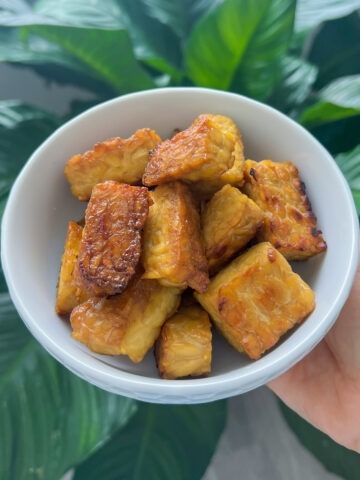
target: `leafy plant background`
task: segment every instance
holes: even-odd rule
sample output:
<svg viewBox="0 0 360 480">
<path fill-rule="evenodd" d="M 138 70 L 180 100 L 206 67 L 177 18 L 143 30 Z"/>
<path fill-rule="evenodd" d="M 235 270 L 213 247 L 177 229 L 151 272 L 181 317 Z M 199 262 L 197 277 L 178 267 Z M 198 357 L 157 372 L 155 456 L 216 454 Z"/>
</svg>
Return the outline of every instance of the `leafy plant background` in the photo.
<svg viewBox="0 0 360 480">
<path fill-rule="evenodd" d="M 3 211 L 10 188 L 20 169 L 37 146 L 62 123 L 90 106 L 115 96 L 143 89 L 185 85 L 204 86 L 237 92 L 273 105 L 305 126 L 330 151 L 349 182 L 357 208 L 360 214 L 360 25 L 359 0 L 200 0 L 24 0 L 0 0 L 0 60 L 24 69 L 31 69 L 50 82 L 78 86 L 94 95 L 91 102 L 74 102 L 66 116 L 60 118 L 48 111 L 13 100 L 0 102 L 0 216 Z M 226 401 L 196 406 L 160 406 L 145 404 L 104 392 L 79 379 L 63 368 L 42 349 L 26 330 L 13 307 L 0 268 L 0 480 L 58 479 L 70 468 L 75 468 L 75 479 L 200 479 L 210 461 L 226 422 Z M 285 418 L 302 443 L 330 470 L 349 480 L 360 478 L 360 456 L 337 445 L 282 405 Z"/>
</svg>

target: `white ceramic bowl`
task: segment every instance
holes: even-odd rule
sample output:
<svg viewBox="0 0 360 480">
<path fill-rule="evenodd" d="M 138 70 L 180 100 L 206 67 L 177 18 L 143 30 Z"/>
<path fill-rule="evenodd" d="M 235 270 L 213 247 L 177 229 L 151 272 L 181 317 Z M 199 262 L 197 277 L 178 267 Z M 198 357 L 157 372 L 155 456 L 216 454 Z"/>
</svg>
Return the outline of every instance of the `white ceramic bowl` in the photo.
<svg viewBox="0 0 360 480">
<path fill-rule="evenodd" d="M 349 188 L 331 156 L 309 133 L 285 116 L 269 107 L 238 95 L 205 89 L 187 88 L 174 88 L 149 91 L 124 96 L 94 107 L 61 127 L 37 149 L 20 174 L 11 192 L 2 223 L 2 261 L 11 296 L 20 315 L 36 339 L 57 359 L 75 374 L 104 389 L 141 400 L 160 403 L 198 403 L 212 401 L 245 392 L 266 383 L 292 366 L 309 352 L 324 336 L 336 319 L 349 293 L 357 264 L 358 222 Z M 54 307 L 58 272 L 68 220 L 82 218 L 85 205 L 73 198 L 63 174 L 65 163 L 70 156 L 89 149 L 97 142 L 113 136 L 128 137 L 138 128 L 150 127 L 164 137 L 169 136 L 173 129 L 187 127 L 198 114 L 210 112 L 230 116 L 239 126 L 243 135 L 246 156 L 257 160 L 268 158 L 281 162 L 291 160 L 299 169 L 328 246 L 326 254 L 296 265 L 296 269 L 315 291 L 317 306 L 312 315 L 274 349 L 258 361 L 251 362 L 228 346 L 224 340 L 217 336 L 214 347 L 213 370 L 208 378 L 185 380 L 163 380 L 158 377 L 152 352 L 139 364 L 134 364 L 124 357 L 108 357 L 94 354 L 71 338 L 69 324 L 55 314 Z"/>
</svg>

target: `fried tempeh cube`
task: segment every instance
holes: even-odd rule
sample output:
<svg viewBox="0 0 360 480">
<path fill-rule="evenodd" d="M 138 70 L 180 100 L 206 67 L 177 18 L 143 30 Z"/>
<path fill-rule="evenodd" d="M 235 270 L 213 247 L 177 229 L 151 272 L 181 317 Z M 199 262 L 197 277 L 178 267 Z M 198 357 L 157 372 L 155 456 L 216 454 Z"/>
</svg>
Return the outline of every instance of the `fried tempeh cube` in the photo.
<svg viewBox="0 0 360 480">
<path fill-rule="evenodd" d="M 88 299 L 88 294 L 78 287 L 77 271 L 75 267 L 78 259 L 79 250 L 82 233 L 82 227 L 75 222 L 71 221 L 69 224 L 62 257 L 60 270 L 57 289 L 56 306 L 56 312 L 61 315 L 65 315 L 70 314 L 74 307 Z"/>
<path fill-rule="evenodd" d="M 211 371 L 212 345 L 212 340 L 211 325 L 208 314 L 198 305 L 192 306 L 182 307 L 178 312 L 166 321 L 161 330 L 161 334 L 156 343 L 156 358 L 159 371 L 162 378 L 169 379 L 174 379 L 189 376 L 201 376 L 205 375 Z"/>
<path fill-rule="evenodd" d="M 154 191 L 150 192 L 152 203 L 144 230 L 142 260 L 145 271 L 143 278 L 156 279 L 165 286 L 174 286 L 184 289 L 189 286 L 200 292 L 204 292 L 209 284 L 208 270 L 204 247 L 200 229 L 200 218 L 191 193 L 188 187 L 179 181 L 157 186 Z"/>
<path fill-rule="evenodd" d="M 315 300 L 313 291 L 298 275 L 294 273 L 285 258 L 268 242 L 263 242 L 252 247 L 247 252 L 236 259 L 213 279 L 207 292 L 203 294 L 195 294 L 196 298 L 209 313 L 217 327 L 232 346 L 240 352 L 245 352 L 251 359 L 258 359 L 263 353 L 276 344 L 280 337 L 296 324 L 304 320 L 315 308 Z"/>
<path fill-rule="evenodd" d="M 263 222 L 263 213 L 259 207 L 249 198 L 243 194 L 236 188 L 226 184 L 221 190 L 216 193 L 206 205 L 202 214 L 202 230 L 209 267 L 210 272 L 215 272 L 231 258 L 238 251 L 244 247 L 253 238 Z"/>
<path fill-rule="evenodd" d="M 94 352 L 102 354 L 114 355 L 125 354 L 134 362 L 140 362 L 148 351 L 154 344 L 166 319 L 174 313 L 180 304 L 180 290 L 162 286 L 155 280 L 142 280 L 138 274 L 131 282 L 129 286 L 122 294 L 106 298 L 91 298 L 74 309 L 71 315 L 70 319 L 73 330 L 72 337 L 85 345 Z"/>
<path fill-rule="evenodd" d="M 82 154 L 76 155 L 69 159 L 64 171 L 66 177 L 70 184 L 72 193 L 80 200 L 87 200 L 90 198 L 92 189 L 97 183 L 101 183 L 107 180 L 114 180 L 121 183 L 134 184 L 140 184 L 149 156 L 149 151 L 161 142 L 161 139 L 156 132 L 148 128 L 144 128 L 136 131 L 129 139 L 123 139 L 118 137 L 106 140 L 95 145 L 93 149 Z"/>
<path fill-rule="evenodd" d="M 144 185 L 152 186 L 180 179 L 187 182 L 196 182 L 202 180 L 210 180 L 223 174 L 234 166 L 235 157 L 234 150 L 238 138 L 214 119 L 212 115 L 200 115 L 190 127 L 155 147 L 151 153 L 143 178 Z"/>
<path fill-rule="evenodd" d="M 216 192 L 221 189 L 224 185 L 228 184 L 236 186 L 241 186 L 243 182 L 244 150 L 241 134 L 236 124 L 228 117 L 220 115 L 204 114 L 202 118 L 209 118 L 218 125 L 221 130 L 234 137 L 234 149 L 232 153 L 233 159 L 233 163 L 230 169 L 229 169 L 219 176 L 203 181 L 196 182 L 192 187 L 192 190 L 201 198 L 209 198 Z"/>
<path fill-rule="evenodd" d="M 149 206 L 148 192 L 146 188 L 126 185 L 112 181 L 108 181 L 94 186 L 85 216 L 85 225 L 80 246 L 78 266 L 83 287 L 87 291 L 94 295 L 111 295 L 123 292 L 135 272 L 140 259 L 141 247 L 141 230 L 146 220 Z"/>
<path fill-rule="evenodd" d="M 259 241 L 269 241 L 289 260 L 302 260 L 326 250 L 326 243 L 321 232 L 317 227 L 317 220 L 311 209 L 311 205 L 305 191 L 305 185 L 301 180 L 297 169 L 291 162 L 277 163 L 270 160 L 264 160 L 258 163 L 248 159 L 245 163 L 245 184 L 243 189 L 246 194 L 257 203 L 260 208 L 264 211 L 265 217 L 263 226 L 258 235 Z"/>
</svg>

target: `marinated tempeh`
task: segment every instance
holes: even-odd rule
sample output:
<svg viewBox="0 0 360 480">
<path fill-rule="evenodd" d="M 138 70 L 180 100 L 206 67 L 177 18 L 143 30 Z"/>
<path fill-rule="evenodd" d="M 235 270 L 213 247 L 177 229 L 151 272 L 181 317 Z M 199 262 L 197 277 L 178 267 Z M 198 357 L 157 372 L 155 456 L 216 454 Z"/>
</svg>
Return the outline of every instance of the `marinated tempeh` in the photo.
<svg viewBox="0 0 360 480">
<path fill-rule="evenodd" d="M 184 289 L 189 286 L 200 292 L 204 292 L 209 284 L 207 264 L 203 242 L 200 230 L 200 218 L 191 193 L 187 186 L 179 182 L 173 182 L 156 187 L 154 191 L 150 192 L 152 203 L 144 230 L 142 262 L 145 270 L 144 278 L 157 279 L 165 286 L 174 286 Z"/>
<path fill-rule="evenodd" d="M 216 272 L 254 237 L 263 223 L 263 214 L 260 208 L 250 199 L 236 188 L 229 185 L 227 185 L 215 194 L 207 204 L 202 214 L 202 228 L 209 268 L 211 273 Z"/>
<path fill-rule="evenodd" d="M 69 222 L 67 234 L 64 247 L 64 252 L 62 258 L 57 288 L 56 307 L 56 312 L 61 315 L 65 315 L 70 314 L 73 308 L 88 299 L 88 294 L 80 288 L 79 289 L 77 276 L 78 272 L 76 268 L 83 228 L 74 221 Z"/>
<path fill-rule="evenodd" d="M 168 379 L 174 379 L 189 376 L 202 376 L 208 374 L 211 370 L 212 346 L 212 340 L 211 325 L 208 314 L 198 305 L 183 307 L 178 312 L 166 321 L 161 330 L 161 334 L 156 344 L 156 357 L 158 367 L 161 377 Z"/>
<path fill-rule="evenodd" d="M 137 275 L 123 294 L 105 298 L 92 298 L 75 308 L 72 313 L 70 319 L 73 330 L 72 337 L 87 346 L 93 351 L 101 354 L 116 355 L 125 354 L 134 362 L 140 362 L 148 351 L 154 344 L 160 332 L 161 327 L 167 318 L 175 312 L 180 302 L 180 291 L 175 288 L 164 287 L 154 280 L 144 280 Z"/>
<path fill-rule="evenodd" d="M 224 132 L 228 135 L 233 137 L 234 141 L 234 148 L 232 154 L 233 159 L 232 166 L 222 174 L 210 179 L 206 179 L 205 181 L 199 181 L 192 185 L 192 190 L 201 198 L 208 198 L 227 184 L 237 186 L 241 186 L 243 183 L 243 168 L 245 159 L 244 158 L 244 149 L 241 134 L 236 124 L 228 117 L 220 115 L 205 114 L 200 117 L 210 119 Z"/>
<path fill-rule="evenodd" d="M 264 223 L 258 235 L 259 241 L 269 241 L 289 260 L 302 260 L 326 250 L 326 243 L 321 232 L 317 227 L 317 219 L 312 211 L 310 203 L 305 191 L 305 187 L 299 176 L 298 170 L 291 162 L 277 163 L 270 160 L 265 160 L 257 162 L 248 159 L 245 163 L 245 179 L 244 192 L 265 212 Z"/>
<path fill-rule="evenodd" d="M 217 275 L 212 281 L 207 292 L 203 294 L 195 294 L 196 298 L 210 315 L 219 330 L 233 347 L 239 351 L 246 353 L 251 359 L 258 359 L 266 351 L 275 345 L 283 334 L 306 318 L 315 309 L 315 300 L 313 291 L 298 275 L 294 273 L 285 258 L 267 241 L 251 247 L 247 252 L 237 258 Z"/>
<path fill-rule="evenodd" d="M 237 137 L 226 129 L 209 115 L 200 115 L 190 127 L 155 147 L 151 153 L 143 178 L 144 185 L 152 186 L 176 180 L 182 180 L 187 182 L 210 181 L 227 172 L 234 166 L 235 156 L 235 145 L 238 141 Z M 241 152 L 237 151 L 238 157 Z"/>
<path fill-rule="evenodd" d="M 118 137 L 109 139 L 95 145 L 92 150 L 76 155 L 69 159 L 64 171 L 67 178 L 70 184 L 72 193 L 80 200 L 87 200 L 91 197 L 92 188 L 97 184 L 109 180 L 114 180 L 121 183 L 134 184 L 139 184 L 149 158 L 149 152 L 162 141 L 156 132 L 148 128 L 144 128 L 136 131 L 129 139 L 123 139 Z"/>
<path fill-rule="evenodd" d="M 95 186 L 85 214 L 85 225 L 80 246 L 78 265 L 83 288 L 93 295 L 113 295 L 122 292 L 135 272 L 139 262 L 141 250 L 141 231 L 146 220 L 149 206 L 148 193 L 147 188 L 126 185 L 112 181 L 108 181 Z"/>
</svg>

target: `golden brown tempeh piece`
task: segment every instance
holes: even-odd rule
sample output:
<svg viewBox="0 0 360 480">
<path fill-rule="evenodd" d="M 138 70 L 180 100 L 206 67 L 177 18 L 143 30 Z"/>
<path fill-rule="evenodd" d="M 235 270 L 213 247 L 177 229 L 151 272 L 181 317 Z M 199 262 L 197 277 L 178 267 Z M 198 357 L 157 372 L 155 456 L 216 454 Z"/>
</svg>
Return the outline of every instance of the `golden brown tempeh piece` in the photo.
<svg viewBox="0 0 360 480">
<path fill-rule="evenodd" d="M 72 313 L 70 319 L 73 330 L 73 338 L 86 345 L 93 351 L 102 354 L 117 355 L 121 354 L 128 355 L 133 362 L 140 362 L 148 351 L 154 344 L 160 332 L 161 327 L 165 320 L 175 312 L 180 302 L 180 291 L 175 288 L 164 287 L 154 280 L 142 280 L 138 274 L 131 282 L 129 286 L 122 294 L 106 298 L 92 298 L 75 308 Z"/>
<path fill-rule="evenodd" d="M 232 166 L 221 175 L 204 181 L 199 181 L 192 185 L 192 190 L 201 198 L 209 198 L 226 184 L 237 186 L 241 186 L 243 183 L 243 168 L 245 159 L 244 158 L 244 149 L 241 134 L 236 124 L 228 117 L 220 115 L 205 114 L 200 116 L 203 118 L 209 118 L 225 133 L 229 136 L 232 136 L 234 141 L 234 148 L 232 154 L 233 159 Z"/>
<path fill-rule="evenodd" d="M 87 200 L 90 198 L 92 189 L 96 184 L 109 180 L 114 180 L 121 183 L 134 184 L 140 184 L 149 156 L 149 151 L 162 141 L 156 132 L 148 128 L 144 128 L 136 131 L 129 139 L 123 139 L 118 137 L 106 140 L 95 145 L 93 149 L 82 154 L 76 155 L 69 159 L 64 171 L 67 178 L 71 186 L 72 193 L 80 200 Z"/>
<path fill-rule="evenodd" d="M 146 188 L 126 185 L 112 181 L 108 181 L 95 186 L 85 214 L 85 223 L 79 253 L 79 271 L 84 289 L 94 295 L 112 295 L 122 292 L 135 272 L 140 259 L 141 247 L 141 230 L 146 220 L 148 212 L 148 192 Z"/>
<path fill-rule="evenodd" d="M 200 115 L 190 127 L 174 136 L 171 140 L 167 140 L 155 147 L 151 153 L 143 178 L 143 183 L 148 186 L 158 185 L 175 180 L 181 180 L 189 182 L 194 182 L 202 180 L 210 180 L 221 175 L 233 167 L 235 158 L 234 154 L 235 144 L 238 139 L 231 133 L 224 129 L 212 118 L 206 115 Z"/>
<path fill-rule="evenodd" d="M 244 352 L 252 359 L 258 359 L 263 353 L 276 344 L 280 337 L 296 324 L 304 320 L 315 308 L 315 300 L 313 291 L 298 275 L 294 273 L 285 258 L 268 242 L 263 242 L 251 248 L 244 254 L 237 258 L 213 279 L 207 292 L 203 294 L 195 294 L 196 298 L 209 313 L 218 328 L 232 346 L 239 351 Z"/>
<path fill-rule="evenodd" d="M 257 162 L 248 159 L 245 163 L 245 179 L 244 192 L 264 211 L 265 217 L 264 224 L 258 235 L 259 241 L 269 241 L 289 260 L 302 260 L 326 250 L 326 243 L 321 232 L 317 227 L 317 220 L 311 209 L 311 205 L 305 191 L 305 186 L 301 180 L 297 169 L 291 162 L 277 163 L 270 160 L 265 160 Z"/>
<path fill-rule="evenodd" d="M 69 224 L 62 257 L 60 270 L 57 289 L 56 306 L 56 312 L 61 315 L 65 315 L 70 314 L 74 307 L 88 299 L 88 294 L 78 287 L 77 269 L 75 268 L 78 258 L 80 244 L 83 228 L 76 223 L 72 221 Z"/>
<path fill-rule="evenodd" d="M 147 221 L 144 230 L 142 262 L 145 270 L 144 278 L 157 279 L 165 286 L 174 286 L 184 289 L 189 286 L 200 292 L 205 292 L 209 282 L 206 257 L 200 230 L 200 219 L 191 193 L 187 186 L 179 182 L 173 182 L 156 187 L 150 194 L 153 203 L 150 207 Z"/>
<path fill-rule="evenodd" d="M 178 312 L 166 321 L 161 330 L 160 336 L 156 343 L 156 356 L 158 368 L 161 376 L 166 379 L 174 379 L 189 376 L 201 376 L 211 372 L 212 340 L 211 325 L 208 314 L 198 305 L 194 306 L 182 307 Z"/>
<path fill-rule="evenodd" d="M 215 194 L 207 204 L 202 215 L 202 228 L 209 268 L 212 273 L 217 271 L 238 251 L 244 247 L 254 236 L 263 223 L 263 213 L 259 207 L 250 199 L 236 188 L 226 184 L 222 189 Z"/>
</svg>

